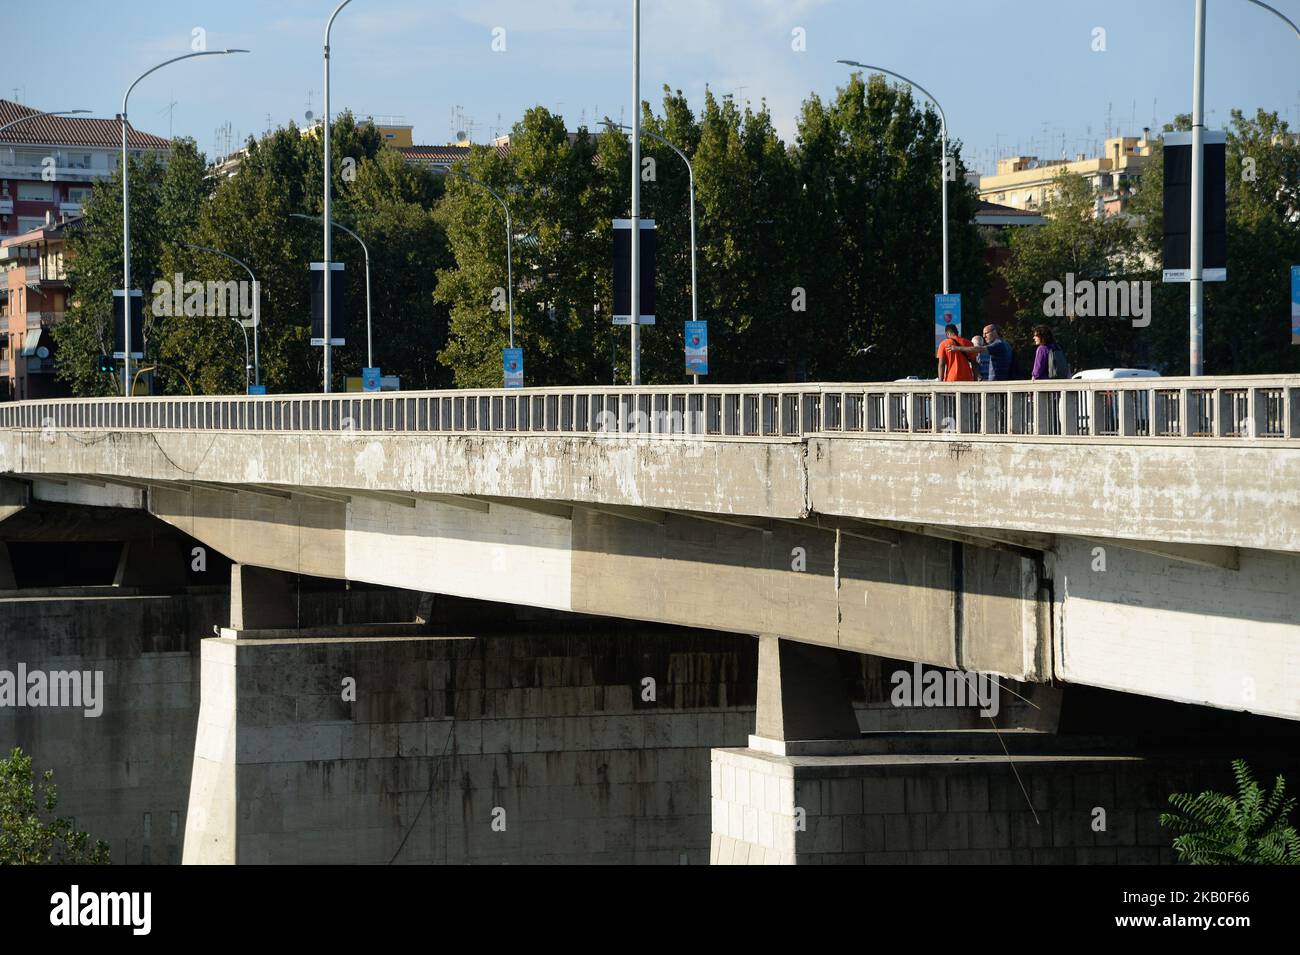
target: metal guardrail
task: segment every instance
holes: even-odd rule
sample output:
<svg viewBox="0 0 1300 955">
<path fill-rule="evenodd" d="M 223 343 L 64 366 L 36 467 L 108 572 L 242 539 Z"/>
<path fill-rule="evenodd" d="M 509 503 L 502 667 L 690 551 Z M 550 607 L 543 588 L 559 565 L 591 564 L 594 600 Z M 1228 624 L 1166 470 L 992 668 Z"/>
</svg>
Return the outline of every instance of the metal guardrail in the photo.
<svg viewBox="0 0 1300 955">
<path fill-rule="evenodd" d="M 1179 378 L 987 383 L 830 383 L 779 385 L 530 388 L 359 394 L 66 399 L 0 403 L 0 429 L 413 433 L 551 433 L 685 435 L 701 438 L 800 438 L 814 434 L 890 437 L 944 434 L 976 439 L 1122 439 L 1139 442 L 1187 442 L 1208 439 L 1300 443 L 1300 376 L 1277 377 Z"/>
</svg>

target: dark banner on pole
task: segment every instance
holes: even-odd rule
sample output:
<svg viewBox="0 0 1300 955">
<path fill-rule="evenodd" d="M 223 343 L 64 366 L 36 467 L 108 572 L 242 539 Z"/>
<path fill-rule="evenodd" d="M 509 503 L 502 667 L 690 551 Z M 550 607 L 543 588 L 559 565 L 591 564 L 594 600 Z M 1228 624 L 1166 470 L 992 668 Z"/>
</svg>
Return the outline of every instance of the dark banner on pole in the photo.
<svg viewBox="0 0 1300 955">
<path fill-rule="evenodd" d="M 131 292 L 131 336 L 132 358 L 143 358 L 145 341 L 143 335 L 143 292 L 137 289 Z M 125 358 L 125 326 L 123 318 L 123 308 L 124 296 L 121 290 L 113 290 L 113 358 Z"/>
<path fill-rule="evenodd" d="M 338 346 L 344 345 L 346 340 L 346 306 L 344 282 L 344 262 L 331 262 L 332 271 L 331 282 L 331 345 Z M 311 345 L 324 345 L 324 284 L 323 280 L 324 270 L 322 262 L 312 262 L 311 267 L 312 286 L 311 305 L 311 318 L 312 324 Z"/>
<path fill-rule="evenodd" d="M 1189 282 L 1191 277 L 1190 245 L 1191 225 L 1191 133 L 1180 132 L 1164 134 L 1163 160 L 1164 164 L 1163 204 L 1163 282 Z M 1206 130 L 1204 134 L 1203 195 L 1203 281 L 1226 281 L 1226 191 L 1225 187 L 1226 137 L 1223 131 Z"/>
<path fill-rule="evenodd" d="M 613 323 L 617 325 L 629 325 L 631 310 L 631 219 L 617 219 L 613 221 L 614 233 Z M 641 228 L 640 251 L 639 324 L 655 325 L 655 286 L 656 236 L 654 220 L 642 219 L 640 223 Z"/>
</svg>

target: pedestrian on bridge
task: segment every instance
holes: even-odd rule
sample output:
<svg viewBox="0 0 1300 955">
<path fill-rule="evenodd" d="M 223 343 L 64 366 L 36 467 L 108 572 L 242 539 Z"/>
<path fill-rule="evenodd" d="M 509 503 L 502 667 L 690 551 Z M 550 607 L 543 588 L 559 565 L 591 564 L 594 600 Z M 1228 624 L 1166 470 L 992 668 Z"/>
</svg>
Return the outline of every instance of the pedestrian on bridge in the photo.
<svg viewBox="0 0 1300 955">
<path fill-rule="evenodd" d="M 996 381 L 1005 381 L 1020 377 L 1016 370 L 1013 352 L 1008 342 L 1001 337 L 999 325 L 991 323 L 984 326 L 982 333 L 983 342 L 978 335 L 973 339 L 971 348 L 953 346 L 955 351 L 979 356 L 981 376 L 979 380 Z"/>
<path fill-rule="evenodd" d="M 963 352 L 972 350 L 972 343 L 960 336 L 957 326 L 948 323 L 945 327 L 945 338 L 937 350 L 938 367 L 938 379 L 942 381 L 975 381 L 975 369 L 973 359 Z"/>
<path fill-rule="evenodd" d="M 1055 342 L 1053 330 L 1047 325 L 1038 325 L 1032 330 L 1036 349 L 1031 375 L 1032 380 L 1059 379 L 1067 379 L 1071 377 L 1071 370 L 1063 349 Z"/>
</svg>

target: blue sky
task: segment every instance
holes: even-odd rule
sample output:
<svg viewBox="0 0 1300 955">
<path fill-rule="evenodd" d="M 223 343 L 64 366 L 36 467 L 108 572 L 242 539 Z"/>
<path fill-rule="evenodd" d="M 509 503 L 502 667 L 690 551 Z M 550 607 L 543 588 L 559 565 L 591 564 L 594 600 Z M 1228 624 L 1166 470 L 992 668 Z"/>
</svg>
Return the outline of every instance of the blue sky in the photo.
<svg viewBox="0 0 1300 955">
<path fill-rule="evenodd" d="M 939 97 L 970 164 L 988 172 L 995 155 L 1091 152 L 1110 128 L 1132 135 L 1190 109 L 1193 1 L 1187 0 L 642 0 L 642 91 L 653 101 L 667 82 L 698 104 L 706 87 L 756 102 L 766 97 L 782 136 L 792 138 L 801 101 L 812 92 L 829 95 L 846 75 L 836 58 L 860 59 L 912 76 Z M 132 124 L 151 132 L 193 136 L 210 155 L 222 150 L 216 131 L 227 123 L 237 139 L 322 108 L 321 49 L 324 25 L 337 0 L 64 0 L 54 21 L 34 6 L 10 11 L 11 38 L 0 72 L 0 95 L 43 109 L 86 108 L 113 117 L 130 80 L 162 59 L 189 50 L 194 27 L 206 29 L 208 48 L 248 47 L 252 55 L 178 63 L 146 79 L 131 96 Z M 508 129 L 526 108 L 539 103 L 563 114 L 571 128 L 603 115 L 630 116 L 630 0 L 354 0 L 337 20 L 333 40 L 333 108 L 404 117 L 419 143 L 450 142 L 459 106 L 479 142 Z M 1212 126 L 1226 122 L 1231 107 L 1274 109 L 1300 127 L 1300 40 L 1271 14 L 1243 0 L 1209 0 L 1206 106 Z M 1300 0 L 1271 0 L 1299 23 Z M 505 28 L 506 52 L 491 50 L 493 28 Z M 792 50 L 792 29 L 806 31 L 806 53 Z M 1105 29 L 1105 52 L 1093 52 L 1095 28 Z"/>
</svg>

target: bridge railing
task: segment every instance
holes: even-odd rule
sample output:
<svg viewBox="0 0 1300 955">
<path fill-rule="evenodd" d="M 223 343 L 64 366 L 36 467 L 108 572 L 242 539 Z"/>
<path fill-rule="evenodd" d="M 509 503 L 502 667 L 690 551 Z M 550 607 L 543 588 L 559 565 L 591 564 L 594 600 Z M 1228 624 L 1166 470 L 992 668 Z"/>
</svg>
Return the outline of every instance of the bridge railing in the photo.
<svg viewBox="0 0 1300 955">
<path fill-rule="evenodd" d="M 946 434 L 975 439 L 1124 439 L 1143 442 L 1181 442 L 1217 439 L 1269 442 L 1300 442 L 1300 376 L 1139 379 L 987 383 L 918 382 L 708 386 L 592 387 L 437 391 L 364 394 L 57 399 L 0 404 L 0 428 L 44 430 L 192 430 L 274 432 L 349 432 L 687 435 L 699 438 L 799 438 L 812 434 L 882 437 Z"/>
</svg>

